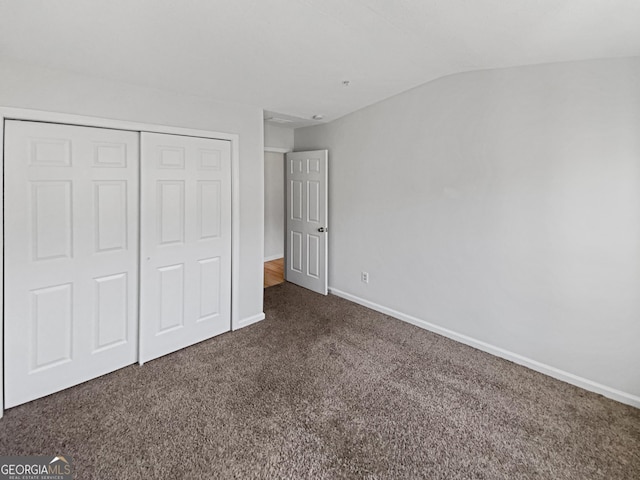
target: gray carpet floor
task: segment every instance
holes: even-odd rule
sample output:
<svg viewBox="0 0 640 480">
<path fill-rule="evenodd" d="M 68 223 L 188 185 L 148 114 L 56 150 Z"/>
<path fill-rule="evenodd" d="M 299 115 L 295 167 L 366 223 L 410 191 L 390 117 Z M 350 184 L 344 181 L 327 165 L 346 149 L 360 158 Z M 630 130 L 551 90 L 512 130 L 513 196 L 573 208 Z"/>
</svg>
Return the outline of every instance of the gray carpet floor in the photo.
<svg viewBox="0 0 640 480">
<path fill-rule="evenodd" d="M 0 454 L 63 454 L 72 458 L 78 479 L 339 478 L 512 479 L 640 479 L 640 411 L 404 323 L 333 296 L 323 297 L 290 284 L 282 284 L 265 290 L 266 320 L 237 332 L 226 334 L 139 367 L 134 365 L 70 389 L 9 410 L 0 422 Z"/>
</svg>

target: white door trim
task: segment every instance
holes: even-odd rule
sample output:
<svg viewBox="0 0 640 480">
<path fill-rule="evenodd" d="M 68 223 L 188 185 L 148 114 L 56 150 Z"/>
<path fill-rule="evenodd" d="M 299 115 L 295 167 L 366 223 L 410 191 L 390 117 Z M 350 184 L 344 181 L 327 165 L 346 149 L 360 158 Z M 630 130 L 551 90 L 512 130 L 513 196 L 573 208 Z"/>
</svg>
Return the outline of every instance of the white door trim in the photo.
<svg viewBox="0 0 640 480">
<path fill-rule="evenodd" d="M 241 320 L 238 316 L 239 272 L 239 172 L 239 134 L 234 134 L 128 121 L 45 111 L 0 106 L 0 164 L 0 176 L 4 177 L 4 128 L 5 120 L 21 120 L 54 123 L 142 132 L 160 133 L 227 140 L 231 141 L 232 185 L 232 237 L 231 322 L 231 330 L 235 330 L 241 327 Z M 0 395 L 0 419 L 4 411 L 4 347 L 3 328 L 0 328 L 0 385 L 2 385 L 2 395 Z M 4 256 L 0 254 L 0 306 L 4 301 Z M 3 195 L 0 195 L 0 209 L 2 213 L 2 222 L 0 222 L 0 250 L 4 251 L 4 214 Z M 4 326 L 4 309 L 1 314 L 1 325 Z"/>
<path fill-rule="evenodd" d="M 288 148 L 274 147 L 269 147 L 265 146 L 264 149 L 265 152 L 278 153 L 287 153 L 292 152 L 292 149 Z"/>
</svg>

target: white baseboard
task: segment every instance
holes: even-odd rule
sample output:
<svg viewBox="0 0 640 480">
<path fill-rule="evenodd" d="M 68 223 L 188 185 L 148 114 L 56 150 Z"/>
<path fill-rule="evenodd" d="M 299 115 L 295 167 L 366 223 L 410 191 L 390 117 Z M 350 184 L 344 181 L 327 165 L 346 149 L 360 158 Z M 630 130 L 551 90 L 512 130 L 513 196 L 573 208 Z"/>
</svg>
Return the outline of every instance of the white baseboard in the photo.
<svg viewBox="0 0 640 480">
<path fill-rule="evenodd" d="M 329 287 L 329 292 L 337 296 L 414 325 L 491 354 L 505 359 L 565 382 L 602 395 L 625 404 L 640 408 L 640 397 L 636 396 L 570 373 L 487 343 L 406 314 L 361 298 L 335 288 Z"/>
<path fill-rule="evenodd" d="M 265 319 L 266 318 L 264 313 L 260 313 L 253 316 L 245 318 L 241 320 L 235 325 L 232 328 L 233 331 L 235 331 L 253 324 Z"/>
<path fill-rule="evenodd" d="M 284 258 L 284 253 L 279 254 L 273 255 L 266 257 L 264 257 L 264 262 L 272 261 L 275 260 L 279 259 Z"/>
</svg>

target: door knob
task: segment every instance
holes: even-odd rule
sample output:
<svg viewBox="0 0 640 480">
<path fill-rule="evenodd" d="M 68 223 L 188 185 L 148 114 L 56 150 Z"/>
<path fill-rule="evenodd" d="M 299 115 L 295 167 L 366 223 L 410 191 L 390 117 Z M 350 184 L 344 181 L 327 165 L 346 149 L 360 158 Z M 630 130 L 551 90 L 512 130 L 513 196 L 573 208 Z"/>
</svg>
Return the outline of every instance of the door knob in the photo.
<svg viewBox="0 0 640 480">
<path fill-rule="evenodd" d="M 321 227 L 316 230 L 321 233 L 328 231 L 323 227 Z"/>
</svg>

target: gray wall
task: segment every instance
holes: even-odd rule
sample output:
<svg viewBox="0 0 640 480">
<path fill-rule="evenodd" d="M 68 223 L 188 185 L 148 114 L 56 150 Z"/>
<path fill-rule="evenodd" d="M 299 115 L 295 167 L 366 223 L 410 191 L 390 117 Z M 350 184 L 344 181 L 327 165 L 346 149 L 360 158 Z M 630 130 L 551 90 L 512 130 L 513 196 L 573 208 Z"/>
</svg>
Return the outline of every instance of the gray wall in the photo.
<svg viewBox="0 0 640 480">
<path fill-rule="evenodd" d="M 342 292 L 447 329 L 542 365 L 546 371 L 561 370 L 565 377 L 577 376 L 640 400 L 640 195 L 640 57 L 622 59 L 579 62 L 473 72 L 442 78 L 322 126 L 299 129 L 295 131 L 295 150 L 328 148 L 330 153 L 330 286 Z M 370 284 L 360 282 L 360 271 L 369 271 Z"/>
<path fill-rule="evenodd" d="M 276 148 L 292 150 L 294 145 L 294 131 L 292 128 L 280 127 L 265 121 L 264 124 L 264 144 L 265 148 Z"/>
<path fill-rule="evenodd" d="M 200 98 L 182 95 L 48 69 L 34 67 L 0 58 L 0 105 L 132 121 L 240 134 L 240 212 L 239 319 L 243 321 L 262 314 L 263 288 L 262 283 L 263 233 L 263 114 L 261 109 L 233 104 L 217 103 Z"/>
<path fill-rule="evenodd" d="M 265 216 L 264 253 L 265 261 L 276 259 L 284 256 L 284 197 L 284 153 L 265 152 L 264 157 L 265 161 L 264 170 L 265 193 L 264 206 Z"/>
<path fill-rule="evenodd" d="M 264 211 L 265 215 L 264 224 L 264 257 L 265 261 L 283 257 L 284 253 L 284 154 L 265 151 L 264 160 L 264 197 L 265 206 Z M 277 126 L 265 121 L 264 126 L 264 143 L 265 149 L 293 150 L 294 144 L 294 130 L 290 128 Z"/>
</svg>

